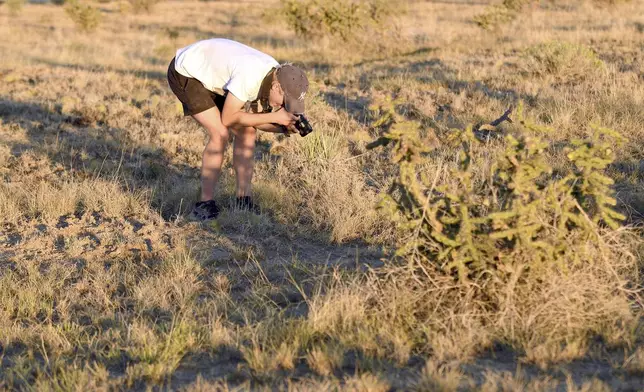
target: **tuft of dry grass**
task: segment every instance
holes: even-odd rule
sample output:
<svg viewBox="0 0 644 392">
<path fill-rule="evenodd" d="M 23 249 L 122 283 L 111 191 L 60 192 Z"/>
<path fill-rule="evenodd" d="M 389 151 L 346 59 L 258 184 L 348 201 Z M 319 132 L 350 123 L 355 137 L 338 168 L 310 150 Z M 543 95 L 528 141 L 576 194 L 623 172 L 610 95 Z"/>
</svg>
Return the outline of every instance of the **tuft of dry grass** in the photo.
<svg viewBox="0 0 644 392">
<path fill-rule="evenodd" d="M 366 373 L 358 375 L 348 377 L 344 380 L 345 384 L 343 389 L 350 392 L 365 392 L 369 391 L 380 392 L 388 391 L 390 389 L 390 385 L 385 381 L 374 375 Z"/>
<path fill-rule="evenodd" d="M 460 386 L 467 383 L 468 380 L 456 366 L 448 364 L 440 364 L 433 360 L 428 360 L 423 368 L 419 379 L 413 386 L 413 390 L 418 391 L 435 391 L 446 392 L 457 391 Z"/>
<path fill-rule="evenodd" d="M 343 361 L 343 351 L 340 346 L 332 345 L 325 345 L 323 346 L 315 347 L 310 350 L 306 358 L 307 363 L 311 369 L 321 376 L 330 376 L 336 369 L 340 367 Z"/>
</svg>

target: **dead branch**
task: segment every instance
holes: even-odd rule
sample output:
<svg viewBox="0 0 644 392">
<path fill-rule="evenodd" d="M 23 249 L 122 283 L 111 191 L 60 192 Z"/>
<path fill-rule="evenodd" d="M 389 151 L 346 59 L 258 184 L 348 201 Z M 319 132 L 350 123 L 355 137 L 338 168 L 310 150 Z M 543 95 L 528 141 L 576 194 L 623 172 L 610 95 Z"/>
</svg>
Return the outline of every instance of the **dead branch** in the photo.
<svg viewBox="0 0 644 392">
<path fill-rule="evenodd" d="M 503 134 L 495 131 L 499 131 L 496 127 L 505 121 L 512 123 L 512 119 L 509 117 L 515 107 L 512 104 L 500 117 L 489 123 L 485 124 L 480 124 L 475 126 L 473 131 L 475 135 L 479 140 L 484 141 L 488 141 L 492 138 L 499 138 Z"/>
<path fill-rule="evenodd" d="M 504 121 L 508 121 L 510 123 L 514 122 L 508 117 L 514 108 L 512 104 L 500 117 L 488 124 L 494 127 L 498 126 L 500 124 Z"/>
</svg>

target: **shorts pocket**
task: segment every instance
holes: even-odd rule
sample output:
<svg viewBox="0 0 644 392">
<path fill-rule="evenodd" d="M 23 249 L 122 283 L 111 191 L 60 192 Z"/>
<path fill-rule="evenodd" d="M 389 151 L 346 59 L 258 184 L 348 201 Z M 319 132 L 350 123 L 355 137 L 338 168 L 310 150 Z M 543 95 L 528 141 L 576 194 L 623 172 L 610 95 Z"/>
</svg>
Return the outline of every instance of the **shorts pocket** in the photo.
<svg viewBox="0 0 644 392">
<path fill-rule="evenodd" d="M 188 85 L 190 83 L 191 79 L 178 74 L 179 79 L 181 86 L 181 87 L 184 92 L 187 91 Z"/>
</svg>

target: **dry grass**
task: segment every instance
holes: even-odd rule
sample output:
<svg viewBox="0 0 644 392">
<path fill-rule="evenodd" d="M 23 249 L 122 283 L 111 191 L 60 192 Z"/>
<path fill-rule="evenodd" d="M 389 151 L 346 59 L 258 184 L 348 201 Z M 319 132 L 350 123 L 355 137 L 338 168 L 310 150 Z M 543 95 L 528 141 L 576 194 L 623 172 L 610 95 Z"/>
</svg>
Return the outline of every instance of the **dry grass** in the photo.
<svg viewBox="0 0 644 392">
<path fill-rule="evenodd" d="M 304 391 L 467 390 L 637 390 L 643 383 L 641 275 L 644 247 L 639 227 L 644 217 L 644 111 L 644 64 L 642 0 L 607 7 L 581 1 L 536 5 L 493 31 L 484 32 L 471 21 L 486 9 L 486 4 L 411 1 L 396 32 L 404 43 L 395 54 L 335 45 L 324 39 L 304 43 L 276 20 L 259 25 L 279 3 L 233 2 L 158 2 L 150 13 L 134 13 L 120 2 L 96 2 L 102 22 L 93 33 L 81 32 L 60 6 L 25 4 L 16 15 L 0 6 L 0 93 L 0 326 L 0 389 L 51 390 L 180 389 L 190 391 L 280 390 Z M 386 262 L 401 233 L 375 205 L 397 175 L 387 150 L 367 150 L 365 144 L 379 136 L 367 106 L 391 94 L 404 100 L 404 114 L 422 123 L 421 141 L 435 148 L 423 169 L 439 185 L 455 181 L 447 174 L 457 163 L 457 148 L 446 142 L 453 129 L 497 118 L 508 105 L 522 99 L 527 116 L 558 131 L 548 137 L 555 146 L 588 134 L 590 121 L 609 127 L 630 139 L 608 171 L 628 227 L 597 232 L 597 243 L 578 248 L 582 263 L 526 275 L 518 263 L 484 288 L 430 271 L 426 280 L 418 280 L 408 264 Z M 165 69 L 176 48 L 209 36 L 229 36 L 308 69 L 312 90 L 307 103 L 316 132 L 304 138 L 259 134 L 254 191 L 263 212 L 259 217 L 226 210 L 216 224 L 187 223 L 184 215 L 197 196 L 200 158 L 205 136 L 193 120 L 183 119 L 165 80 Z M 482 181 L 505 142 L 494 138 L 474 151 L 474 181 Z M 229 206 L 234 182 L 229 150 L 217 199 Z M 544 158 L 556 169 L 568 164 L 562 152 L 555 149 Z M 505 123 L 500 129 L 511 133 L 517 127 Z"/>
</svg>

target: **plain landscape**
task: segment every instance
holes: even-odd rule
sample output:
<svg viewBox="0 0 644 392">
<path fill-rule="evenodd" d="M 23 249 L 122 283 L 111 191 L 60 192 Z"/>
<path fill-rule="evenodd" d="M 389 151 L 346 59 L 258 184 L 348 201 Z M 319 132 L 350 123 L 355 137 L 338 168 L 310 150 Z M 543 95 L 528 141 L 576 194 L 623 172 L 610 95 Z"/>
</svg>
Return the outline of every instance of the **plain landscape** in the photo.
<svg viewBox="0 0 644 392">
<path fill-rule="evenodd" d="M 644 3 L 640 1 L 379 1 L 375 0 L 193 1 L 61 1 L 37 3 L 6 0 L 0 11 L 0 390 L 42 391 L 143 390 L 223 391 L 639 391 L 644 389 L 644 335 L 642 286 L 644 201 Z M 258 133 L 252 194 L 262 210 L 260 216 L 232 209 L 235 181 L 229 145 L 216 199 L 225 209 L 216 222 L 191 222 L 187 216 L 199 193 L 199 171 L 206 134 L 193 119 L 182 117 L 181 106 L 167 86 L 166 70 L 177 49 L 212 36 L 230 38 L 302 67 L 308 74 L 307 116 L 316 131 L 305 137 Z"/>
</svg>

